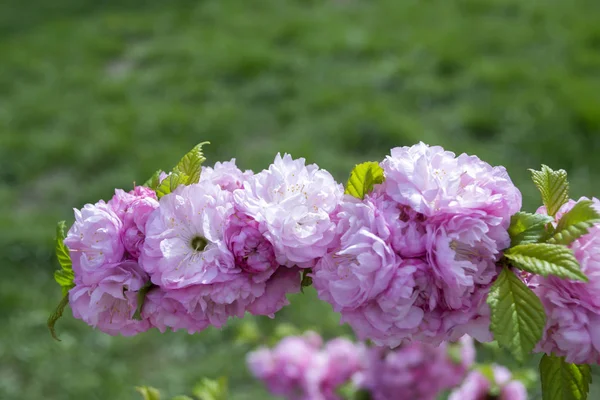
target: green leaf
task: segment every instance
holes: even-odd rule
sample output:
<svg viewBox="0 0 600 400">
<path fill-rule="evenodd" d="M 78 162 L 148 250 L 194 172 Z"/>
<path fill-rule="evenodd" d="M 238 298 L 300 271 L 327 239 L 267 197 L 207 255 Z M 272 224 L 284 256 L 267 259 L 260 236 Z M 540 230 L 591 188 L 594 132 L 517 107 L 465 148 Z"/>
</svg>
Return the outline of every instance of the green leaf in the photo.
<svg viewBox="0 0 600 400">
<path fill-rule="evenodd" d="M 142 319 L 141 315 L 141 311 L 145 302 L 145 299 L 148 292 L 152 289 L 156 287 L 151 281 L 148 281 L 145 285 L 141 287 L 139 291 L 137 293 L 137 307 L 133 317 L 134 320 L 140 320 Z"/>
<path fill-rule="evenodd" d="M 568 245 L 580 237 L 588 233 L 588 229 L 600 222 L 600 214 L 594 209 L 592 200 L 583 200 L 574 205 L 574 206 L 570 211 L 563 215 L 558 223 L 553 236 L 548 241 L 548 243 Z"/>
<path fill-rule="evenodd" d="M 159 199 L 165 195 L 170 193 L 174 191 L 178 187 L 181 185 L 185 185 L 189 178 L 188 176 L 182 173 L 178 172 L 173 172 L 165 178 L 159 185 L 156 189 L 156 194 Z"/>
<path fill-rule="evenodd" d="M 74 286 L 74 274 L 73 274 L 71 257 L 68 249 L 64 244 L 66 225 L 65 221 L 61 221 L 57 224 L 56 235 L 56 243 L 55 250 L 57 258 L 61 268 L 54 273 L 54 280 L 60 285 L 62 289 L 63 296 L 67 294 L 70 289 Z"/>
<path fill-rule="evenodd" d="M 160 175 L 163 171 L 159 169 L 142 185 L 152 189 L 155 190 L 157 189 L 160 183 Z"/>
<path fill-rule="evenodd" d="M 185 395 L 178 395 L 180 396 L 173 397 L 172 400 L 195 400 L 190 397 Z"/>
<path fill-rule="evenodd" d="M 62 317 L 64 310 L 69 303 L 68 294 L 62 296 L 63 297 L 55 310 L 49 317 L 47 321 L 47 325 L 49 329 L 51 335 L 55 340 L 60 341 L 60 340 L 56 334 L 55 329 L 55 325 L 58 319 Z"/>
<path fill-rule="evenodd" d="M 522 362 L 542 337 L 546 319 L 544 309 L 538 297 L 511 271 L 505 266 L 489 290 L 487 301 L 490 307 L 491 315 L 491 323 L 490 328 L 499 344 L 510 350 L 513 355 L 517 360 Z"/>
<path fill-rule="evenodd" d="M 207 144 L 210 144 L 210 142 L 204 142 L 197 145 L 189 152 L 182 158 L 173 170 L 173 172 L 177 172 L 187 176 L 187 180 L 184 184 L 188 185 L 199 182 L 201 171 L 201 167 L 202 163 L 206 160 L 202 151 L 202 147 Z"/>
<path fill-rule="evenodd" d="M 511 246 L 515 246 L 521 244 L 536 243 L 542 240 L 546 234 L 546 224 L 554 220 L 552 217 L 541 214 L 533 214 L 525 212 L 519 212 L 511 217 L 511 224 L 508 230 L 511 240 Z"/>
<path fill-rule="evenodd" d="M 542 396 L 543 400 L 586 400 L 589 390 L 589 386 L 592 381 L 591 376 L 591 370 L 589 365 L 581 365 L 568 363 L 561 357 L 544 355 L 540 361 L 539 367 L 542 387 Z"/>
<path fill-rule="evenodd" d="M 226 377 L 220 377 L 218 380 L 203 378 L 199 384 L 194 388 L 193 395 L 200 400 L 225 400 L 228 398 L 228 394 L 227 381 Z"/>
<path fill-rule="evenodd" d="M 569 200 L 568 190 L 569 192 L 569 185 L 567 179 L 567 172 L 561 169 L 556 172 L 543 164 L 540 171 L 530 169 L 532 175 L 532 179 L 540 192 L 542 196 L 543 204 L 546 206 L 548 215 L 554 216 L 561 206 Z"/>
<path fill-rule="evenodd" d="M 160 400 L 160 392 L 155 388 L 147 386 L 144 386 L 140 387 L 136 387 L 136 391 L 142 395 L 143 399 L 144 400 Z"/>
<path fill-rule="evenodd" d="M 345 193 L 360 199 L 363 199 L 365 195 L 371 192 L 375 184 L 381 184 L 384 180 L 383 170 L 377 162 L 365 162 L 355 166 L 351 173 L 347 183 Z"/>
<path fill-rule="evenodd" d="M 312 270 L 309 268 L 302 270 L 301 286 L 301 290 L 303 293 L 303 289 L 312 285 L 312 278 L 308 274 L 312 273 Z"/>
<path fill-rule="evenodd" d="M 522 270 L 543 276 L 554 275 L 563 278 L 587 282 L 587 278 L 581 271 L 580 266 L 571 249 L 560 245 L 544 243 L 533 243 L 519 245 L 508 249 L 503 255 L 511 261 L 513 265 Z"/>
</svg>

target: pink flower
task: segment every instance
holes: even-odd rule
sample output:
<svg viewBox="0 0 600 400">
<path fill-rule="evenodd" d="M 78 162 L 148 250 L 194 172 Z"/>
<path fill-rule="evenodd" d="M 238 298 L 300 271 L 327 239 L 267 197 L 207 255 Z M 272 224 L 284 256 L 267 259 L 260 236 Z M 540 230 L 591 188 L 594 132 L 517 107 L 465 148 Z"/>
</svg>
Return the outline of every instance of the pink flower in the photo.
<svg viewBox="0 0 600 400">
<path fill-rule="evenodd" d="M 573 250 L 576 258 L 579 262 L 582 270 L 588 278 L 589 282 L 572 281 L 551 276 L 547 277 L 534 276 L 528 282 L 543 303 L 547 317 L 546 329 L 543 339 L 537 346 L 537 350 L 549 354 L 553 353 L 558 356 L 564 356 L 567 362 L 581 364 L 600 364 L 600 225 L 594 225 L 588 233 L 572 243 L 569 247 Z M 571 200 L 560 209 L 556 216 L 557 221 L 578 202 Z M 592 199 L 596 209 L 600 212 L 600 201 L 596 198 Z M 545 214 L 545 208 L 537 211 Z M 588 199 L 583 197 L 579 201 Z"/>
<path fill-rule="evenodd" d="M 495 264 L 500 250 L 508 245 L 508 235 L 504 229 L 490 225 L 498 222 L 498 217 L 486 217 L 493 220 L 487 224 L 485 219 L 466 216 L 456 216 L 449 219 L 419 222 L 427 232 L 425 239 L 427 258 L 400 258 L 392 249 L 389 242 L 394 235 L 385 211 L 381 212 L 378 206 L 387 207 L 386 201 L 376 196 L 369 196 L 363 201 L 348 199 L 341 205 L 337 214 L 339 241 L 338 247 L 319 261 L 313 272 L 313 283 L 321 299 L 330 303 L 342 316 L 342 321 L 350 324 L 360 339 L 371 339 L 377 344 L 395 347 L 403 342 L 415 339 L 437 344 L 444 340 L 455 340 L 469 331 L 480 340 L 491 340 L 489 329 L 489 311 L 485 302 L 488 287 L 497 272 Z"/>
<path fill-rule="evenodd" d="M 367 200 L 364 203 L 349 197 L 341 204 L 336 216 L 340 246 L 338 251 L 329 253 L 320 260 L 314 270 L 313 277 L 313 283 L 321 299 L 329 302 L 333 306 L 334 310 L 340 312 L 344 315 L 344 311 L 355 309 L 376 298 L 388 287 L 390 281 L 393 277 L 400 261 L 389 244 L 381 237 L 388 238 L 389 234 L 383 216 L 371 201 Z"/>
<path fill-rule="evenodd" d="M 140 195 L 135 197 L 127 206 L 122 218 L 123 222 L 123 229 L 122 240 L 126 251 L 135 259 L 139 258 L 145 238 L 145 225 L 150 215 L 159 205 L 159 204 L 153 191 L 140 191 Z M 138 191 L 138 186 L 135 191 Z"/>
<path fill-rule="evenodd" d="M 112 199 L 108 201 L 108 204 L 118 216 L 123 221 L 129 208 L 136 200 L 143 199 L 149 199 L 158 200 L 155 191 L 147 187 L 141 186 L 135 186 L 133 190 L 126 192 L 120 189 L 115 189 L 115 194 Z"/>
<path fill-rule="evenodd" d="M 512 376 L 509 370 L 501 366 L 493 365 L 492 371 L 494 378 L 494 382 L 490 382 L 490 380 L 479 371 L 471 371 L 460 387 L 453 391 L 449 396 L 449 400 L 479 400 L 489 398 L 494 398 L 500 400 L 527 400 L 527 392 L 525 386 L 520 382 L 516 380 L 511 380 Z"/>
<path fill-rule="evenodd" d="M 476 157 L 463 154 L 458 157 L 438 146 L 431 147 L 421 143 L 411 147 L 398 147 L 391 150 L 391 154 L 381 164 L 385 174 L 384 191 L 395 201 L 429 217 L 443 213 L 468 213 L 473 210 L 482 210 L 488 215 L 500 216 L 504 222 L 504 227 L 508 228 L 511 216 L 521 209 L 521 193 L 512 183 L 504 167 L 493 167 Z"/>
<path fill-rule="evenodd" d="M 330 303 L 342 316 L 342 322 L 349 323 L 361 339 L 370 339 L 379 345 L 395 346 L 414 339 L 436 345 L 445 340 L 455 340 L 467 332 L 480 340 L 491 340 L 489 329 L 489 310 L 485 302 L 489 286 L 497 274 L 496 262 L 511 242 L 507 231 L 511 216 L 521 208 L 521 196 L 503 168 L 490 166 L 477 158 L 464 155 L 457 157 L 439 147 L 429 147 L 421 143 L 410 148 L 395 148 L 381 164 L 386 180 L 362 201 L 346 196 L 332 217 L 337 226 L 336 235 L 327 253 L 314 267 L 313 282 L 321 299 Z"/>
<path fill-rule="evenodd" d="M 273 349 L 261 348 L 249 354 L 247 358 L 248 365 L 253 375 L 264 382 L 272 394 L 284 396 L 289 399 L 316 400 L 341 400 L 336 391 L 339 386 L 351 380 L 364 367 L 366 351 L 363 345 L 353 343 L 347 339 L 337 338 L 329 342 L 322 348 L 322 340 L 318 335 L 312 332 L 307 332 L 303 336 L 287 337 L 280 341 Z"/>
<path fill-rule="evenodd" d="M 335 225 L 331 220 L 330 215 L 335 209 L 342 195 L 343 189 L 326 170 L 320 170 L 315 164 L 306 166 L 303 158 L 294 160 L 287 153 L 283 158 L 278 154 L 274 162 L 269 168 L 249 178 L 244 184 L 244 189 L 234 192 L 235 201 L 240 210 L 258 222 L 261 231 L 274 246 L 276 259 L 280 265 L 307 267 L 312 267 L 317 259 L 324 255 L 334 236 Z"/>
<path fill-rule="evenodd" d="M 98 276 L 103 276 L 105 267 L 119 263 L 124 259 L 125 250 L 121 238 L 123 224 L 111 207 L 102 201 L 93 205 L 87 203 L 82 210 L 75 210 L 75 222 L 68 232 L 64 241 L 70 252 L 76 280 L 86 285 L 90 285 L 98 282 Z"/>
<path fill-rule="evenodd" d="M 285 306 L 290 304 L 286 297 L 287 294 L 298 293 L 300 290 L 300 272 L 295 268 L 290 268 L 280 267 L 264 284 L 264 293 L 258 297 L 247 306 L 247 311 L 254 315 L 266 315 L 273 318 L 275 313 Z"/>
<path fill-rule="evenodd" d="M 150 303 L 144 310 L 144 315 L 159 329 L 183 329 L 194 332 L 204 329 L 209 324 L 221 328 L 231 316 L 243 317 L 246 311 L 259 315 L 272 315 L 287 304 L 286 295 L 300 290 L 300 274 L 296 268 L 279 267 L 275 261 L 271 244 L 259 231 L 257 222 L 243 214 L 235 213 L 230 192 L 209 181 L 203 181 L 197 184 L 179 187 L 172 193 L 161 198 L 160 207 L 152 213 L 146 225 L 146 239 L 144 243 L 140 263 L 150 275 L 153 283 L 162 289 L 154 293 Z"/>
<path fill-rule="evenodd" d="M 237 189 L 242 189 L 244 181 L 251 177 L 253 173 L 250 169 L 243 172 L 236 166 L 234 158 L 230 161 L 222 162 L 216 162 L 213 168 L 203 166 L 201 171 L 200 182 L 208 181 L 220 186 L 223 189 L 232 192 Z"/>
<path fill-rule="evenodd" d="M 260 231 L 258 222 L 243 213 L 238 212 L 232 215 L 225 231 L 225 240 L 234 257 L 236 265 L 247 272 L 254 273 L 261 273 L 267 271 L 273 271 L 277 268 L 278 264 L 276 260 L 272 244 L 266 239 Z"/>
<path fill-rule="evenodd" d="M 319 351 L 322 341 L 317 334 L 310 332 L 301 337 L 285 337 L 274 349 L 262 348 L 248 354 L 247 363 L 253 375 L 265 383 L 272 394 L 285 396 L 290 399 L 300 399 L 307 398 L 302 396 L 306 391 L 306 375 Z"/>
<path fill-rule="evenodd" d="M 149 329 L 150 325 L 145 319 L 140 321 L 132 319 L 137 307 L 137 292 L 146 282 L 147 276 L 134 261 L 127 261 L 105 271 L 104 277 L 95 284 L 91 285 L 77 284 L 69 293 L 69 302 L 73 312 L 73 316 L 102 331 L 111 335 L 131 336 Z"/>
<path fill-rule="evenodd" d="M 342 338 L 335 338 L 325 344 L 324 348 L 320 351 L 314 359 L 313 365 L 307 371 L 306 378 L 306 385 L 307 399 L 314 399 L 341 400 L 335 391 L 342 385 L 353 380 L 366 366 L 366 349 L 364 345 L 354 343 L 349 340 Z"/>
<path fill-rule="evenodd" d="M 176 289 L 198 284 L 206 284 L 231 280 L 241 271 L 235 268 L 234 259 L 225 242 L 223 232 L 228 218 L 232 211 L 231 193 L 209 182 L 186 186 L 180 186 L 173 192 L 162 197 L 159 208 L 151 214 L 146 224 L 146 237 L 140 257 L 140 263 L 150 275 L 153 283 L 165 289 Z"/>
<path fill-rule="evenodd" d="M 374 400 L 402 400 L 406 399 L 433 400 L 443 391 L 458 385 L 462 380 L 474 360 L 466 359 L 461 362 L 455 361 L 449 356 L 449 346 L 459 346 L 463 354 L 469 355 L 474 352 L 472 342 L 468 339 L 463 339 L 459 344 L 448 344 L 444 343 L 436 347 L 427 344 L 416 342 L 391 350 L 384 348 L 373 348 L 370 352 L 366 369 L 363 376 L 359 380 L 359 385 L 369 390 Z"/>
</svg>

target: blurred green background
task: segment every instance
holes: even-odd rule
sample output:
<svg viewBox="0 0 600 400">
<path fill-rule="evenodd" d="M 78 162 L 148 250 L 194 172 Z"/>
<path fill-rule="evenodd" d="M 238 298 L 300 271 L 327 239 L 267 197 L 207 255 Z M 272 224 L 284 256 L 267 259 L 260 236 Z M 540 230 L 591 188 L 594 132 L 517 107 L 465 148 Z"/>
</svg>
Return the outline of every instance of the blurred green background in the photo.
<svg viewBox="0 0 600 400">
<path fill-rule="evenodd" d="M 253 1 L 119 0 L 3 0 L 0 4 L 0 262 L 0 399 L 135 399 L 134 385 L 151 384 L 170 396 L 188 391 L 201 376 L 229 375 L 232 399 L 268 398 L 260 386 L 249 377 L 243 361 L 249 346 L 235 342 L 239 324 L 198 334 L 149 332 L 134 338 L 109 337 L 66 315 L 57 325 L 62 342 L 54 342 L 46 331 L 46 318 L 60 299 L 60 291 L 53 281 L 52 241 L 57 220 L 73 221 L 72 208 L 111 197 L 113 187 L 128 188 L 150 176 L 158 168 L 170 168 L 192 145 L 209 139 L 209 163 L 235 157 L 242 168 L 264 169 L 279 151 L 317 163 L 343 182 L 356 162 L 381 159 L 392 147 L 423 142 L 477 155 L 492 164 L 504 164 L 524 195 L 527 210 L 537 206 L 537 197 L 526 170 L 544 164 L 569 170 L 573 196 L 599 194 L 600 108 L 600 2 L 596 0 L 456 0 L 257 0 Z M 344 330 L 328 306 L 317 302 L 311 289 L 295 297 L 276 321 L 290 321 L 302 328 L 317 328 L 329 337 Z M 274 330 L 274 321 L 258 317 L 257 325 L 265 335 Z"/>
</svg>

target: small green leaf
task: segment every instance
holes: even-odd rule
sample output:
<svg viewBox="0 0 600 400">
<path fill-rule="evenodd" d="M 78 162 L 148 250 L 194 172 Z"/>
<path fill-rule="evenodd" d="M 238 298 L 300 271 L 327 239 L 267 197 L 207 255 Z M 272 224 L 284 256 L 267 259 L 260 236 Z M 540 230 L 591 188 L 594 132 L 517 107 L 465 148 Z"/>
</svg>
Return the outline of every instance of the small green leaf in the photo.
<svg viewBox="0 0 600 400">
<path fill-rule="evenodd" d="M 57 226 L 56 233 L 56 252 L 57 258 L 62 269 L 67 270 L 72 270 L 72 263 L 69 251 L 67 247 L 64 244 L 66 225 L 65 221 L 60 221 Z"/>
<path fill-rule="evenodd" d="M 531 243 L 516 246 L 509 249 L 503 255 L 511 261 L 513 265 L 522 270 L 543 276 L 554 275 L 563 278 L 587 282 L 587 278 L 581 271 L 580 266 L 571 249 L 560 245 L 544 243 Z"/>
<path fill-rule="evenodd" d="M 312 277 L 307 274 L 313 273 L 311 272 L 313 271 L 309 268 L 302 270 L 301 286 L 301 290 L 303 293 L 303 289 L 312 285 Z"/>
<path fill-rule="evenodd" d="M 158 170 L 142 185 L 148 187 L 156 191 L 160 183 L 160 175 L 162 172 L 162 170 Z"/>
<path fill-rule="evenodd" d="M 586 400 L 589 390 L 589 386 L 592 381 L 591 376 L 591 370 L 589 365 L 581 365 L 568 363 L 561 357 L 544 355 L 540 361 L 539 367 L 542 387 L 542 396 L 543 400 Z"/>
<path fill-rule="evenodd" d="M 74 287 L 74 274 L 72 270 L 65 270 L 61 269 L 54 272 L 54 278 L 57 283 L 61 286 L 63 296 L 68 294 L 69 290 Z"/>
<path fill-rule="evenodd" d="M 540 171 L 530 170 L 532 174 L 532 179 L 540 192 L 542 197 L 543 203 L 546 206 L 548 215 L 554 216 L 561 206 L 569 200 L 568 190 L 569 192 L 569 185 L 567 179 L 567 172 L 561 169 L 557 171 L 555 171 L 543 164 Z"/>
<path fill-rule="evenodd" d="M 499 344 L 510 350 L 513 355 L 517 360 L 522 362 L 542 337 L 546 319 L 544 309 L 538 297 L 511 271 L 506 267 L 504 267 L 489 291 L 487 302 L 490 306 L 491 316 L 490 328 Z"/>
<path fill-rule="evenodd" d="M 147 386 L 144 386 L 140 387 L 136 387 L 136 391 L 142 395 L 143 399 L 144 400 L 160 400 L 160 392 L 155 388 Z"/>
<path fill-rule="evenodd" d="M 172 400 L 195 400 L 190 397 L 185 395 L 178 395 L 180 396 L 173 397 Z"/>
<path fill-rule="evenodd" d="M 183 174 L 187 176 L 187 180 L 184 184 L 188 185 L 199 182 L 201 171 L 201 167 L 202 163 L 206 160 L 202 151 L 202 147 L 207 144 L 210 144 L 210 142 L 204 142 L 197 145 L 181 159 L 177 165 L 173 170 L 173 172 L 177 172 Z"/>
<path fill-rule="evenodd" d="M 156 286 L 151 283 L 153 282 L 149 281 L 137 292 L 137 307 L 133 317 L 134 320 L 140 320 L 142 319 L 141 315 L 141 311 L 143 307 L 147 293 Z"/>
<path fill-rule="evenodd" d="M 515 246 L 521 244 L 536 243 L 542 240 L 546 234 L 546 224 L 554 220 L 552 217 L 541 214 L 533 214 L 525 212 L 519 212 L 511 217 L 511 224 L 508 230 L 511 240 L 511 246 Z"/>
<path fill-rule="evenodd" d="M 178 172 L 173 172 L 165 178 L 159 185 L 156 189 L 156 194 L 159 199 L 165 195 L 170 193 L 174 191 L 181 185 L 185 185 L 189 178 L 188 176 L 182 173 Z"/>
<path fill-rule="evenodd" d="M 74 286 L 74 276 L 72 268 L 72 262 L 68 248 L 64 244 L 66 225 L 65 221 L 61 221 L 57 224 L 56 235 L 56 243 L 55 250 L 57 258 L 61 268 L 55 271 L 54 276 L 55 281 L 61 286 L 62 290 L 63 296 L 67 294 L 70 289 Z"/>
<path fill-rule="evenodd" d="M 194 388 L 193 395 L 200 400 L 225 400 L 228 398 L 228 394 L 227 381 L 226 377 L 220 377 L 218 380 L 203 378 L 198 385 Z"/>
<path fill-rule="evenodd" d="M 347 183 L 345 193 L 360 199 L 363 199 L 365 195 L 371 192 L 375 184 L 381 184 L 384 180 L 383 170 L 377 162 L 365 162 L 355 166 L 351 173 Z"/>
<path fill-rule="evenodd" d="M 60 340 L 56 334 L 55 329 L 55 322 L 62 317 L 64 310 L 69 303 L 69 299 L 68 294 L 62 296 L 63 297 L 54 312 L 50 316 L 47 321 L 47 325 L 49 329 L 51 335 L 55 340 L 60 341 Z"/>
<path fill-rule="evenodd" d="M 556 227 L 554 234 L 548 241 L 548 243 L 567 245 L 571 244 L 575 240 L 588 233 L 588 229 L 592 227 L 595 224 L 600 223 L 600 214 L 594 209 L 592 200 L 582 200 L 573 206 L 571 210 L 562 216 Z"/>
</svg>

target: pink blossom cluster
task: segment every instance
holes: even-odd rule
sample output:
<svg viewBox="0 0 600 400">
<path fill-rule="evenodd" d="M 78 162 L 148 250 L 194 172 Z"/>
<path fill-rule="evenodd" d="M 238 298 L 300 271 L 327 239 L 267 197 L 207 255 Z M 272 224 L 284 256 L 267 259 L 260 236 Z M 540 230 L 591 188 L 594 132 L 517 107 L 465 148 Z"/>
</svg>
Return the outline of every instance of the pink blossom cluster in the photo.
<svg viewBox="0 0 600 400">
<path fill-rule="evenodd" d="M 460 384 L 474 362 L 475 352 L 472 339 L 465 337 L 458 343 L 436 346 L 415 342 L 392 350 L 382 347 L 371 348 L 340 338 L 334 339 L 323 345 L 321 338 L 315 333 L 310 332 L 302 336 L 293 336 L 285 338 L 272 349 L 261 348 L 249 354 L 247 359 L 249 367 L 253 375 L 265 383 L 272 394 L 283 396 L 287 399 L 300 400 L 341 400 L 338 390 L 341 385 L 351 383 L 358 389 L 367 391 L 373 400 L 434 400 L 442 391 L 453 388 Z M 457 351 L 458 359 L 453 359 L 450 354 L 451 346 Z"/>
<path fill-rule="evenodd" d="M 293 400 L 340 400 L 341 398 L 336 392 L 339 386 L 349 381 L 364 368 L 366 360 L 366 348 L 362 345 L 354 343 L 346 339 L 340 338 L 333 339 L 324 345 L 320 336 L 313 332 L 308 332 L 301 336 L 292 336 L 284 338 L 272 349 L 264 347 L 248 354 L 247 361 L 249 367 L 254 376 L 264 382 L 271 393 Z"/>
<path fill-rule="evenodd" d="M 511 372 L 503 366 L 493 365 L 491 368 L 491 377 L 488 377 L 479 371 L 475 370 L 469 373 L 460 387 L 453 391 L 448 398 L 450 400 L 477 400 L 486 399 L 509 400 L 527 400 L 527 390 L 523 383 L 517 380 L 513 380 Z"/>
<path fill-rule="evenodd" d="M 154 190 L 139 186 L 130 192 L 118 191 L 107 204 L 102 201 L 75 211 L 76 220 L 64 241 L 71 254 L 76 286 L 68 293 L 74 316 L 109 334 L 132 335 L 156 326 L 160 331 L 184 329 L 191 333 L 199 331 L 210 325 L 220 327 L 232 316 L 241 317 L 247 312 L 257 315 L 272 315 L 287 304 L 286 294 L 300 291 L 300 268 L 312 267 L 326 252 L 335 235 L 335 223 L 330 217 L 341 199 L 343 190 L 328 172 L 287 155 L 277 156 L 269 169 L 256 174 L 236 168 L 235 161 L 216 163 L 213 168 L 203 167 L 199 182 L 187 186 L 181 185 L 158 201 Z M 139 318 L 134 318 L 138 304 L 138 296 L 145 299 Z M 139 296 L 141 288 L 148 292 L 144 296 Z"/>
<path fill-rule="evenodd" d="M 543 303 L 546 313 L 547 321 L 544 335 L 536 350 L 551 355 L 564 356 L 569 363 L 584 364 L 600 364 L 600 223 L 589 229 L 588 233 L 576 240 L 569 246 L 573 251 L 581 267 L 582 272 L 588 277 L 588 282 L 573 281 L 552 276 L 544 277 L 535 275 L 531 277 L 528 283 Z M 560 208 L 555 216 L 556 222 L 576 204 L 580 201 L 590 199 L 582 198 L 577 201 L 571 200 Z M 600 200 L 593 198 L 593 206 L 600 213 Z M 548 214 L 543 206 L 537 213 Z"/>
<path fill-rule="evenodd" d="M 496 262 L 510 243 L 508 229 L 511 216 L 521 209 L 521 193 L 513 184 L 504 167 L 493 167 L 474 156 L 460 155 L 421 143 L 415 146 L 394 148 L 381 165 L 386 180 L 361 200 L 346 195 L 333 217 L 337 224 L 335 240 L 327 253 L 314 268 L 313 283 L 321 299 L 330 303 L 342 316 L 342 321 L 350 324 L 360 339 L 369 339 L 380 345 L 394 346 L 413 340 L 434 344 L 447 340 L 456 340 L 467 333 L 482 341 L 492 340 L 489 330 L 489 309 L 486 303 L 487 290 L 499 271 Z"/>
<path fill-rule="evenodd" d="M 444 391 L 459 385 L 475 361 L 475 350 L 472 339 L 465 335 L 458 343 L 443 342 L 438 346 L 417 342 L 413 342 L 399 347 L 393 350 L 384 347 L 372 348 L 369 353 L 367 365 L 361 377 L 357 379 L 360 386 L 368 390 L 373 400 L 434 400 Z M 451 355 L 452 350 L 456 351 L 455 360 Z"/>
</svg>

